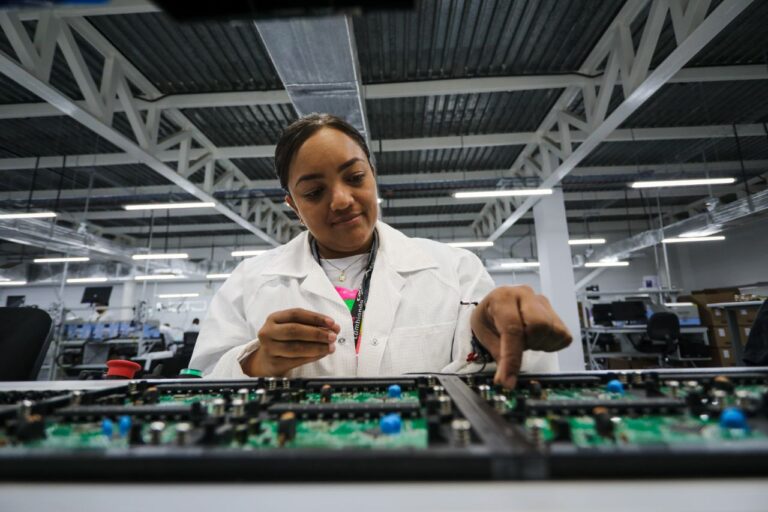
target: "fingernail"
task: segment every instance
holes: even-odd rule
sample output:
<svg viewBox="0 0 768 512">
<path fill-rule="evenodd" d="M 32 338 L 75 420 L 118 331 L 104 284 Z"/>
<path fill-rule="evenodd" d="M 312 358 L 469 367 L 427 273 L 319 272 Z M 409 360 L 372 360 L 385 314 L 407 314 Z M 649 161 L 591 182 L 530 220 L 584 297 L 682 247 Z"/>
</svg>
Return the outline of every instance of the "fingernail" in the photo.
<svg viewBox="0 0 768 512">
<path fill-rule="evenodd" d="M 329 345 L 329 353 L 334 353 L 336 349 L 336 347 L 335 343 L 333 343 Z"/>
<path fill-rule="evenodd" d="M 335 333 L 329 333 L 327 337 L 329 342 L 335 342 L 336 338 L 337 337 Z"/>
<path fill-rule="evenodd" d="M 335 324 L 334 320 L 332 318 L 326 317 L 325 320 L 326 325 L 330 326 L 328 327 L 333 327 Z"/>
</svg>

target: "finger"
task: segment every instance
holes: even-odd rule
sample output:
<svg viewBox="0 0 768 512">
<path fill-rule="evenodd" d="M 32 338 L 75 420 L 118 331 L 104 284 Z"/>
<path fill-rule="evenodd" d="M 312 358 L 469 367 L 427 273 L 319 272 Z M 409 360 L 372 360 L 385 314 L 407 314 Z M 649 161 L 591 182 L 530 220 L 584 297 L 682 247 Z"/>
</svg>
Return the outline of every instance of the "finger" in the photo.
<svg viewBox="0 0 768 512">
<path fill-rule="evenodd" d="M 279 357 L 274 359 L 276 371 L 281 374 L 287 371 L 300 366 L 320 360 L 328 354 L 311 357 L 295 358 L 285 358 Z"/>
<path fill-rule="evenodd" d="M 509 331 L 503 332 L 501 336 L 501 353 L 500 358 L 497 363 L 497 370 L 493 381 L 507 389 L 514 389 L 516 385 L 522 362 L 524 347 L 522 330 L 516 331 Z"/>
<path fill-rule="evenodd" d="M 280 341 L 299 341 L 321 343 L 331 343 L 335 341 L 337 337 L 336 333 L 326 328 L 311 326 L 298 323 L 282 323 L 273 325 L 270 335 L 273 339 Z"/>
<path fill-rule="evenodd" d="M 569 345 L 572 340 L 570 333 L 552 307 L 547 298 L 540 294 L 523 301 L 521 309 L 526 326 L 527 348 L 545 351 L 557 351 Z"/>
<path fill-rule="evenodd" d="M 503 308 L 500 308 L 493 312 L 492 316 L 496 329 L 499 334 L 500 346 L 500 352 L 497 362 L 497 370 L 494 381 L 510 389 L 514 388 L 522 361 L 522 354 L 525 348 L 525 333 L 523 321 L 520 310 L 520 297 L 505 303 Z"/>
<path fill-rule="evenodd" d="M 295 308 L 276 312 L 271 315 L 272 320 L 276 323 L 298 323 L 329 328 L 339 333 L 340 327 L 332 318 L 325 315 L 300 308 Z"/>
<path fill-rule="evenodd" d="M 289 358 L 291 359 L 313 357 L 321 357 L 329 354 L 335 352 L 335 344 L 328 345 L 309 342 L 290 341 L 272 343 L 269 350 L 271 356 L 281 358 Z"/>
</svg>

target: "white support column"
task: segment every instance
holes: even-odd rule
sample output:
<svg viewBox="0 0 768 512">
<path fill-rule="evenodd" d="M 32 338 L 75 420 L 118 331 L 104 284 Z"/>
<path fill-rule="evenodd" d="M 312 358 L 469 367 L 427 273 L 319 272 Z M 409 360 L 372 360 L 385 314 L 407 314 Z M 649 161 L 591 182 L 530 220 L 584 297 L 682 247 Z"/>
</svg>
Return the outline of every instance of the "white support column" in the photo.
<svg viewBox="0 0 768 512">
<path fill-rule="evenodd" d="M 557 188 L 551 196 L 545 196 L 533 208 L 540 271 L 541 291 L 549 299 L 553 307 L 573 336 L 573 344 L 557 354 L 561 371 L 581 371 L 585 369 L 580 333 L 576 296 L 575 283 L 570 246 L 568 244 L 568 232 L 564 199 L 562 189 Z"/>
<path fill-rule="evenodd" d="M 120 321 L 130 321 L 133 317 L 133 312 L 129 308 L 135 304 L 135 282 L 128 280 L 123 283 L 122 290 L 121 303 L 122 309 L 120 310 L 119 317 Z"/>
</svg>

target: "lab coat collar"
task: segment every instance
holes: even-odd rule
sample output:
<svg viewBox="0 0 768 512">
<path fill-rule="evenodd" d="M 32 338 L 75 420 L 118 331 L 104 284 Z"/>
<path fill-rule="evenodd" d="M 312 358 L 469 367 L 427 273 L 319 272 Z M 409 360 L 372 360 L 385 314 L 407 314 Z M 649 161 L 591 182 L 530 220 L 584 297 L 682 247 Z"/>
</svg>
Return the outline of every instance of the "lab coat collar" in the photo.
<svg viewBox="0 0 768 512">
<path fill-rule="evenodd" d="M 398 273 L 405 273 L 437 267 L 437 263 L 431 255 L 426 252 L 413 240 L 383 222 L 378 221 L 375 227 L 378 231 L 380 244 L 376 260 L 376 266 L 383 260 L 387 262 L 388 266 Z M 308 232 L 305 231 L 280 248 L 268 268 L 264 270 L 263 275 L 276 275 L 299 278 L 309 275 L 320 267 L 312 256 L 309 241 Z"/>
</svg>

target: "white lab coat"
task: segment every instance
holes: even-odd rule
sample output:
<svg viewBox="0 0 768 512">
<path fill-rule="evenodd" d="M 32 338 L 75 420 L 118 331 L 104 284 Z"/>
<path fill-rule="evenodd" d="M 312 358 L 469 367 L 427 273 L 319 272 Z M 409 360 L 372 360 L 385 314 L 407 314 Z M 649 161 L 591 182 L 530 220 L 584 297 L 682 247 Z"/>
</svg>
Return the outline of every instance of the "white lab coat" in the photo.
<svg viewBox="0 0 768 512">
<path fill-rule="evenodd" d="M 298 307 L 330 316 L 341 326 L 334 353 L 318 361 L 298 367 L 288 373 L 289 377 L 349 376 L 365 377 L 391 376 L 414 372 L 461 372 L 479 370 L 479 365 L 465 362 L 471 348 L 470 314 L 474 306 L 459 305 L 463 302 L 479 301 L 494 288 L 494 283 L 478 258 L 471 252 L 426 239 L 411 238 L 378 221 L 379 247 L 372 276 L 370 293 L 363 321 L 360 351 L 355 353 L 351 315 L 319 264 L 312 258 L 307 232 L 302 233 L 284 245 L 241 263 L 212 299 L 192 356 L 190 367 L 202 370 L 206 377 L 226 379 L 245 378 L 239 362 L 258 347 L 257 333 L 272 312 Z M 522 370 L 532 372 L 553 372 L 558 370 L 556 355 L 550 353 L 525 351 Z"/>
</svg>

